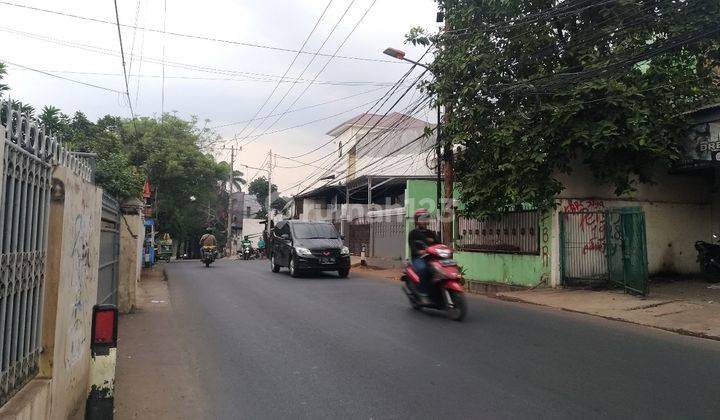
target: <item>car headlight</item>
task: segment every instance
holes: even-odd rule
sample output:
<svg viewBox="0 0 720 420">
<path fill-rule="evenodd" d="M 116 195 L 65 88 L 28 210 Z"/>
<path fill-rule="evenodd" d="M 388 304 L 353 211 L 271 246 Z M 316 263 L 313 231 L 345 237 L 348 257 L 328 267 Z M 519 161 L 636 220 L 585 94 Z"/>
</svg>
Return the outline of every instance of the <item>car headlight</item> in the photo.
<svg viewBox="0 0 720 420">
<path fill-rule="evenodd" d="M 345 246 L 341 249 L 340 254 L 343 255 L 349 255 L 350 253 L 350 251 L 348 247 Z"/>
<path fill-rule="evenodd" d="M 295 250 L 296 254 L 300 256 L 308 256 L 312 255 L 312 253 L 309 249 L 302 247 L 296 247 Z"/>
</svg>

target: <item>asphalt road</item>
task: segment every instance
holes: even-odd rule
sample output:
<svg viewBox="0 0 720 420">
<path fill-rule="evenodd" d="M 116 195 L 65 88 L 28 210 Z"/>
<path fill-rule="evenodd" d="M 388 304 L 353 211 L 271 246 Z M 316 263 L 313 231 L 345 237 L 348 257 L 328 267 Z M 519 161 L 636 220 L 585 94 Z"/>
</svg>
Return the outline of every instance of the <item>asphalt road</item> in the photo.
<svg viewBox="0 0 720 420">
<path fill-rule="evenodd" d="M 463 324 L 410 309 L 398 283 L 354 273 L 346 280 L 327 275 L 294 279 L 284 270 L 274 275 L 266 261 L 220 261 L 206 269 L 197 261 L 175 262 L 168 265 L 170 295 L 177 320 L 182 327 L 182 341 L 203 394 L 205 418 L 234 419 L 338 419 L 565 418 L 720 419 L 720 343 L 577 314 L 474 296 L 469 299 L 469 316 Z"/>
</svg>

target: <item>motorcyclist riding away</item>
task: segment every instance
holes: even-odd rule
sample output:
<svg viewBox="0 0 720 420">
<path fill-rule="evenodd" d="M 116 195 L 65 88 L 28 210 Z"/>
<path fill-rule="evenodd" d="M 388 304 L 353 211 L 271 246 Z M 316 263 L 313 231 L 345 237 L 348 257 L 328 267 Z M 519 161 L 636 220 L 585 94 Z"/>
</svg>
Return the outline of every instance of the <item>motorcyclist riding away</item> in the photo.
<svg viewBox="0 0 720 420">
<path fill-rule="evenodd" d="M 415 228 L 409 234 L 408 238 L 411 255 L 411 260 L 413 268 L 420 278 L 419 292 L 424 298 L 430 290 L 430 286 L 429 272 L 427 263 L 424 257 L 427 254 L 426 247 L 440 243 L 439 239 L 434 231 L 427 229 L 431 215 L 427 209 L 421 208 L 414 213 Z"/>
<path fill-rule="evenodd" d="M 216 238 L 213 233 L 212 234 L 213 230 L 211 227 L 208 227 L 205 234 L 201 236 L 200 243 L 201 247 L 208 246 L 216 246 Z"/>
</svg>

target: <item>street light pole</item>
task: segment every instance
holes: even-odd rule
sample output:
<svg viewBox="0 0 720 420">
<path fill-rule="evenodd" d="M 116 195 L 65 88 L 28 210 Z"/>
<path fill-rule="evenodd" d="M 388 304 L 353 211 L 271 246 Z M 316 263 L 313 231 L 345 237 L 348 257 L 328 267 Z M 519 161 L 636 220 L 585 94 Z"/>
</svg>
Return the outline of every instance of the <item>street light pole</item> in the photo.
<svg viewBox="0 0 720 420">
<path fill-rule="evenodd" d="M 268 190 L 267 215 L 267 224 L 266 228 L 267 234 L 267 238 L 270 238 L 271 230 L 271 220 L 272 188 L 272 163 L 273 155 L 271 149 L 269 152 L 268 163 L 269 167 L 268 172 Z"/>
<path fill-rule="evenodd" d="M 440 230 L 441 241 L 447 245 L 452 245 L 452 220 L 453 172 L 452 150 L 450 156 L 448 160 L 448 149 L 452 149 L 449 145 L 445 144 L 445 154 L 442 150 L 443 141 L 442 138 L 442 126 L 443 122 L 447 122 L 449 115 L 447 112 L 441 116 L 441 105 L 438 97 L 437 106 L 436 147 L 437 173 L 436 188 L 436 217 Z M 403 51 L 390 47 L 385 49 L 383 53 L 394 58 L 405 61 L 424 68 L 432 73 L 434 72 L 425 64 L 406 58 Z M 445 186 L 445 206 L 443 206 L 442 191 L 443 182 Z M 447 211 L 449 204 L 450 212 Z"/>
<path fill-rule="evenodd" d="M 453 229 L 454 217 L 454 211 L 453 207 L 454 199 L 454 152 L 450 138 L 442 140 L 444 144 L 443 169 L 445 192 L 445 198 L 442 222 L 441 237 L 444 244 L 452 247 L 454 235 Z M 447 32 L 450 28 L 449 20 L 446 17 L 447 10 L 441 14 L 444 21 L 444 31 Z M 450 106 L 447 106 L 443 118 L 443 122 L 447 124 L 451 111 Z M 441 142 L 440 137 L 437 142 Z M 437 18 L 440 19 L 440 13 Z"/>
</svg>

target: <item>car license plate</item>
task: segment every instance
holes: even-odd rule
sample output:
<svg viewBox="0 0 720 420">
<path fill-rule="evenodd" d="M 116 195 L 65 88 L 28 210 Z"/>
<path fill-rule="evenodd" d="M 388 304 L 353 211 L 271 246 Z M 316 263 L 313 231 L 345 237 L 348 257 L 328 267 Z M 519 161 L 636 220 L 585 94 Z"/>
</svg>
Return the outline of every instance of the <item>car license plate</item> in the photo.
<svg viewBox="0 0 720 420">
<path fill-rule="evenodd" d="M 320 263 L 323 264 L 334 264 L 335 262 L 335 258 L 331 257 L 324 257 L 320 258 Z"/>
</svg>

